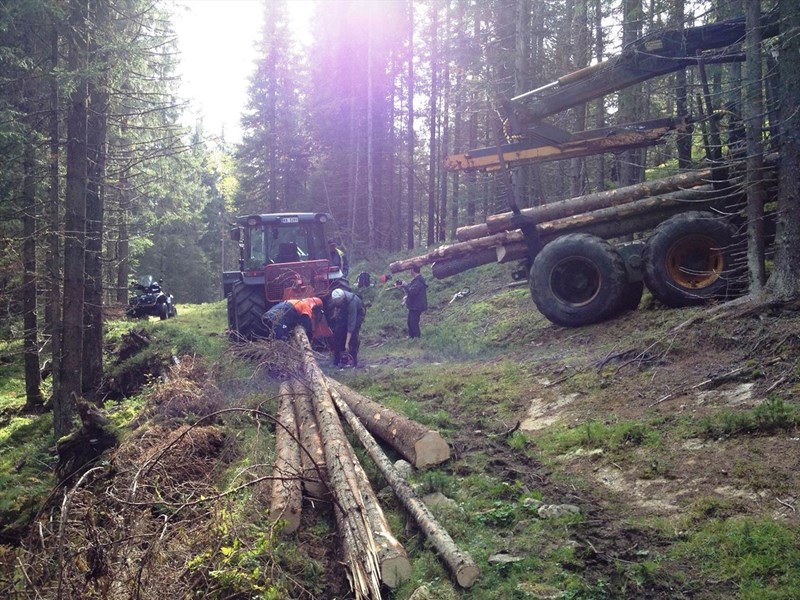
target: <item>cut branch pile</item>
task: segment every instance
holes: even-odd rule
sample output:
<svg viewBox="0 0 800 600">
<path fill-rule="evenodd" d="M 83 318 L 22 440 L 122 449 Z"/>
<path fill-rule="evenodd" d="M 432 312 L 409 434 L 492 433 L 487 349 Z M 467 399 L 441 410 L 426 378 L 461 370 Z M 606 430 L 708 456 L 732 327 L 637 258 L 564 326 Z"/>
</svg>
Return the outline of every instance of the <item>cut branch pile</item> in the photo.
<svg viewBox="0 0 800 600">
<path fill-rule="evenodd" d="M 281 384 L 280 406 L 277 413 L 275 474 L 271 502 L 271 515 L 284 523 L 283 533 L 290 533 L 299 526 L 301 491 L 313 499 L 329 497 L 332 502 L 342 546 L 342 562 L 346 565 L 349 582 L 356 598 L 381 598 L 381 585 L 393 588 L 407 580 L 411 572 L 411 566 L 404 549 L 392 533 L 372 487 L 345 433 L 340 413 L 344 416 L 408 511 L 434 546 L 461 587 L 471 587 L 478 575 L 478 569 L 467 553 L 462 552 L 398 473 L 370 433 L 379 437 L 419 468 L 449 460 L 449 447 L 439 434 L 384 407 L 325 376 L 318 367 L 305 332 L 296 327 L 290 344 L 302 354 L 302 380 Z"/>
</svg>

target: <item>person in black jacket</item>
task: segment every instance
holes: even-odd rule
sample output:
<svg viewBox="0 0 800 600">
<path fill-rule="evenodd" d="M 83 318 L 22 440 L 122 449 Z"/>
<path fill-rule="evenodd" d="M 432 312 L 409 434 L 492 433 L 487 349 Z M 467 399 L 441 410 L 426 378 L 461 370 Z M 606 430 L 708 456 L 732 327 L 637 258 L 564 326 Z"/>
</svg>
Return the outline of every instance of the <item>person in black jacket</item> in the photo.
<svg viewBox="0 0 800 600">
<path fill-rule="evenodd" d="M 420 321 L 421 313 L 427 310 L 427 286 L 418 266 L 413 266 L 411 269 L 413 276 L 410 282 L 403 284 L 405 295 L 403 301 L 408 311 L 407 325 L 409 338 L 421 338 Z"/>
<path fill-rule="evenodd" d="M 366 314 L 366 308 L 360 297 L 353 293 L 337 288 L 331 294 L 331 301 L 334 311 L 333 342 L 334 366 L 353 367 L 358 366 L 358 354 L 360 346 L 360 330 Z M 343 353 L 348 353 L 352 358 L 352 364 L 342 364 Z"/>
</svg>

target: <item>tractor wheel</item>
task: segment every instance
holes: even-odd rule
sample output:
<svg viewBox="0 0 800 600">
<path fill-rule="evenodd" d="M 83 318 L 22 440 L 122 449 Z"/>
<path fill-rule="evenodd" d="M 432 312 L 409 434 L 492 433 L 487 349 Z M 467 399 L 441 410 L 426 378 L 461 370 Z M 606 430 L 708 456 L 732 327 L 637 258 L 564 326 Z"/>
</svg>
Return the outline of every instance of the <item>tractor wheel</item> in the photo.
<svg viewBox="0 0 800 600">
<path fill-rule="evenodd" d="M 268 333 L 267 327 L 262 321 L 262 317 L 266 311 L 266 300 L 263 286 L 247 286 L 242 282 L 235 282 L 231 294 L 232 305 L 228 305 L 232 311 L 234 326 L 233 330 L 240 337 L 247 340 L 267 337 Z"/>
<path fill-rule="evenodd" d="M 672 308 L 700 304 L 708 300 L 724 298 L 735 293 L 732 244 L 736 229 L 720 217 L 708 212 L 693 211 L 674 216 L 660 224 L 646 242 L 642 257 L 645 283 L 657 299 Z"/>
<path fill-rule="evenodd" d="M 644 285 L 643 281 L 632 281 L 625 284 L 620 302 L 615 313 L 621 313 L 637 309 L 641 301 L 642 295 L 643 295 Z"/>
<path fill-rule="evenodd" d="M 558 238 L 547 244 L 536 257 L 532 265 L 529 279 L 533 301 L 541 313 L 552 322 L 562 326 L 575 327 L 598 322 L 621 310 L 628 279 L 623 259 L 614 247 L 599 237 L 587 234 L 569 234 Z"/>
</svg>

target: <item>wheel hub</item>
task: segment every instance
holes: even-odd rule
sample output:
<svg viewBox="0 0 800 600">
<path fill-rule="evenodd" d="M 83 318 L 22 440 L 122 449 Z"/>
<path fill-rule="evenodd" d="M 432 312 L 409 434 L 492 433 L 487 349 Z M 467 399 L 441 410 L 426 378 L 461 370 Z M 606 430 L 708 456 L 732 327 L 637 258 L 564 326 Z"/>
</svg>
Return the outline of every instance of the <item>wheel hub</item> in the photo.
<svg viewBox="0 0 800 600">
<path fill-rule="evenodd" d="M 671 247 L 666 258 L 666 267 L 670 275 L 676 283 L 686 288 L 695 289 L 701 289 L 711 285 L 719 279 L 724 268 L 724 254 L 713 239 L 704 235 L 693 235 L 685 237 Z"/>
</svg>

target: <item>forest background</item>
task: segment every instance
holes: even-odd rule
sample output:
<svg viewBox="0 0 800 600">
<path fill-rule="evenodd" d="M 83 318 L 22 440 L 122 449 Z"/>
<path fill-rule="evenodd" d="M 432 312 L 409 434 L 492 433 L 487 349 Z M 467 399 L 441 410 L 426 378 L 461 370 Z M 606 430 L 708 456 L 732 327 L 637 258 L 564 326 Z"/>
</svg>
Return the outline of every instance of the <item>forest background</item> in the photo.
<svg viewBox="0 0 800 600">
<path fill-rule="evenodd" d="M 748 13 L 750 27 L 774 3 L 739 0 L 704 2 L 624 0 L 428 0 L 342 1 L 317 3 L 310 48 L 302 54 L 293 40 L 285 0 L 264 2 L 262 32 L 239 144 L 205 137 L 201 126 L 185 128 L 178 93 L 176 40 L 168 4 L 146 0 L 24 0 L 0 6 L 0 336 L 24 340 L 28 410 L 44 406 L 39 377 L 42 359 L 49 357 L 52 380 L 55 436 L 69 432 L 73 409 L 70 393 L 92 394 L 102 379 L 103 310 L 126 303 L 131 277 L 150 273 L 163 280 L 180 305 L 220 299 L 220 271 L 233 267 L 236 247 L 226 240 L 230 221 L 238 214 L 290 211 L 330 211 L 338 224 L 337 236 L 354 258 L 407 253 L 453 239 L 457 227 L 477 222 L 507 206 L 501 178 L 444 171 L 444 157 L 452 152 L 497 144 L 502 128 L 497 109 L 503 101 L 609 57 L 646 32 L 708 23 Z M 778 72 L 791 74 L 796 62 L 798 7 L 789 0 L 780 3 L 782 35 L 769 40 L 747 39 L 757 61 L 708 66 L 714 107 L 743 113 L 755 148 L 786 143 L 798 115 L 781 113 L 781 90 L 792 90 L 790 76 L 778 83 Z M 650 148 L 520 168 L 514 172 L 514 195 L 526 206 L 642 181 L 649 170 L 676 171 L 702 161 L 699 134 Z M 700 83 L 691 71 L 648 81 L 555 115 L 551 122 L 569 132 L 697 112 Z M 751 283 L 765 284 L 764 270 L 755 266 Z M 785 231 L 798 231 L 796 213 Z"/>
</svg>

